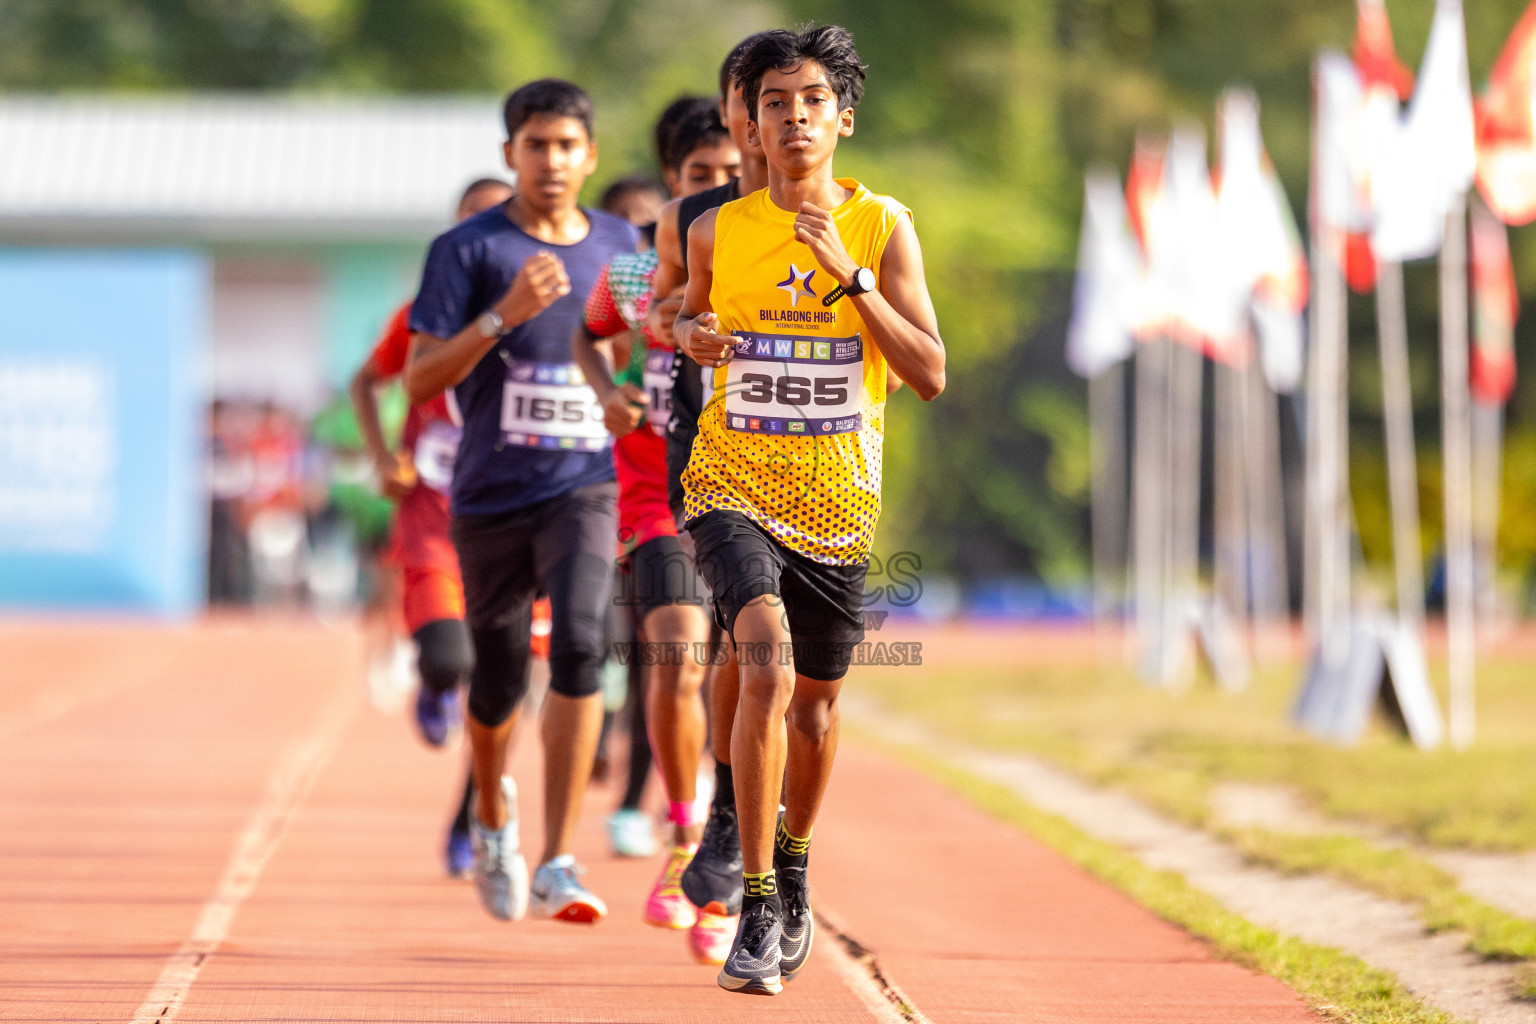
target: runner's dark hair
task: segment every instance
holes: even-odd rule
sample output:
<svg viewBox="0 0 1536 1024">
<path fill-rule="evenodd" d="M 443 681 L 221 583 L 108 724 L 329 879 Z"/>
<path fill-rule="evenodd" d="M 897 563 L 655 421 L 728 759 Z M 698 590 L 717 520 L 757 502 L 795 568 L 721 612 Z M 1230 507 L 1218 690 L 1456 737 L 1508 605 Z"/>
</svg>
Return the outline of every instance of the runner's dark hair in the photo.
<svg viewBox="0 0 1536 1024">
<path fill-rule="evenodd" d="M 653 143 L 659 167 L 666 169 L 675 169 L 676 164 L 671 161 L 672 147 L 672 139 L 678 126 L 691 115 L 700 104 L 712 105 L 713 101 L 693 95 L 682 95 L 672 101 L 664 110 L 657 120 L 653 130 Z"/>
<path fill-rule="evenodd" d="M 509 93 L 504 105 L 504 121 L 508 139 L 512 140 L 528 120 L 536 116 L 572 117 L 581 121 L 589 138 L 593 137 L 594 127 L 593 103 L 589 95 L 579 86 L 561 79 L 546 78 L 530 82 Z"/>
<path fill-rule="evenodd" d="M 718 145 L 729 140 L 729 133 L 720 118 L 718 104 L 713 100 L 700 98 L 672 128 L 663 165 L 670 170 L 678 171 L 689 156 L 698 149 Z"/>
<path fill-rule="evenodd" d="M 719 70 L 719 81 L 720 97 L 722 101 L 727 100 L 732 87 L 737 81 L 732 67 L 740 58 L 743 53 L 765 36 L 772 33 L 764 30 L 747 37 L 738 43 L 726 57 Z"/>
<path fill-rule="evenodd" d="M 854 46 L 852 35 L 842 26 L 807 26 L 792 30 L 777 30 L 765 33 L 743 51 L 732 65 L 732 76 L 740 84 L 743 96 L 752 118 L 756 119 L 762 80 L 769 70 L 789 71 L 807 62 L 814 62 L 822 68 L 838 100 L 839 111 L 856 107 L 863 96 L 866 67 L 860 60 Z"/>
<path fill-rule="evenodd" d="M 665 189 L 652 178 L 646 175 L 636 174 L 618 179 L 612 183 L 600 194 L 598 207 L 608 213 L 615 213 L 615 208 L 619 202 L 629 195 L 647 191 L 655 193 L 665 201 L 667 197 Z"/>
<path fill-rule="evenodd" d="M 492 188 L 511 188 L 510 184 L 501 179 L 492 177 L 483 177 L 473 181 L 466 186 L 461 194 L 458 204 L 462 208 L 471 198 L 481 191 Z"/>
</svg>

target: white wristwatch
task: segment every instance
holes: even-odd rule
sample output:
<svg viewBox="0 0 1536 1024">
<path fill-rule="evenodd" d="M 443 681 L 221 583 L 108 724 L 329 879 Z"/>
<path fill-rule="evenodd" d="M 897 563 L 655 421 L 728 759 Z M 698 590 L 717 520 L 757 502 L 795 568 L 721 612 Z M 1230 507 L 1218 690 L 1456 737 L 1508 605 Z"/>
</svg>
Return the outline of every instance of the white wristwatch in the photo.
<svg viewBox="0 0 1536 1024">
<path fill-rule="evenodd" d="M 477 329 L 484 339 L 488 340 L 504 333 L 504 320 L 494 309 L 483 312 L 476 321 Z"/>
</svg>

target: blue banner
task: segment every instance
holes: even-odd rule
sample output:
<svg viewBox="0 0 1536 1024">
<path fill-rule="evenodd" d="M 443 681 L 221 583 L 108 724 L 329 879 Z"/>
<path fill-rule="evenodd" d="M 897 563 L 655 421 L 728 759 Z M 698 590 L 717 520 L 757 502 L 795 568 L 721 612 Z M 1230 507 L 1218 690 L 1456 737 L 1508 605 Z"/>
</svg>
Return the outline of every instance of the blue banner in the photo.
<svg viewBox="0 0 1536 1024">
<path fill-rule="evenodd" d="M 212 280 L 206 256 L 186 250 L 92 250 L 0 249 L 0 607 L 118 611 L 183 617 L 202 605 L 207 521 L 202 484 L 201 364 Z"/>
</svg>

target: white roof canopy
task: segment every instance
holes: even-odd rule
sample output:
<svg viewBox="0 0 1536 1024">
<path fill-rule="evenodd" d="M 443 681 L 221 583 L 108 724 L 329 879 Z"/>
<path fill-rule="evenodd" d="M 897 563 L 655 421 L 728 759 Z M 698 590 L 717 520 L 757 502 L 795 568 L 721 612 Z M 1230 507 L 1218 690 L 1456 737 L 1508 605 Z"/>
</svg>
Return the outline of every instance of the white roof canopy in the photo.
<svg viewBox="0 0 1536 1024">
<path fill-rule="evenodd" d="M 184 237 L 242 239 L 415 239 L 444 229 L 460 190 L 473 178 L 511 176 L 501 162 L 502 126 L 496 98 L 313 98 L 286 96 L 78 97 L 0 96 L 0 238 Z"/>
</svg>

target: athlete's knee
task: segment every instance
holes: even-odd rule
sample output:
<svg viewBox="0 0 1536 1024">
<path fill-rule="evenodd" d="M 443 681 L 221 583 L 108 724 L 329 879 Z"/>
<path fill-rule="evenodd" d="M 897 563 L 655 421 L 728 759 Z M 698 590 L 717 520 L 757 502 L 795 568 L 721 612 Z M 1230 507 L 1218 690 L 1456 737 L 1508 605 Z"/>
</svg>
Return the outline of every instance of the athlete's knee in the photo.
<svg viewBox="0 0 1536 1024">
<path fill-rule="evenodd" d="M 660 659 L 650 667 L 650 683 L 670 700 L 695 699 L 701 691 L 705 674 L 705 666 L 694 658 L 692 651 L 665 651 L 669 655 L 676 654 L 680 656 Z"/>
<path fill-rule="evenodd" d="M 474 666 L 474 652 L 468 629 L 461 619 L 441 619 L 426 624 L 417 631 L 414 637 L 418 646 L 418 668 L 424 687 L 439 693 L 455 688 L 467 680 Z"/>
<path fill-rule="evenodd" d="M 556 653 L 552 651 L 550 657 L 550 690 L 565 697 L 582 698 L 598 694 L 601 690 L 602 655 L 579 652 Z"/>
<path fill-rule="evenodd" d="M 774 664 L 748 666 L 743 664 L 740 671 L 739 702 L 766 706 L 772 711 L 780 713 L 790 704 L 795 688 L 794 676 L 787 668 Z"/>
<path fill-rule="evenodd" d="M 494 728 L 506 722 L 525 695 L 528 687 L 529 646 L 526 628 L 473 629 L 474 666 L 470 674 L 470 688 L 467 708 L 474 720 L 482 725 Z"/>
<path fill-rule="evenodd" d="M 798 735 L 816 746 L 822 744 L 834 730 L 838 719 L 836 696 L 828 698 L 796 699 L 791 701 L 787 716 L 790 728 Z"/>
</svg>

